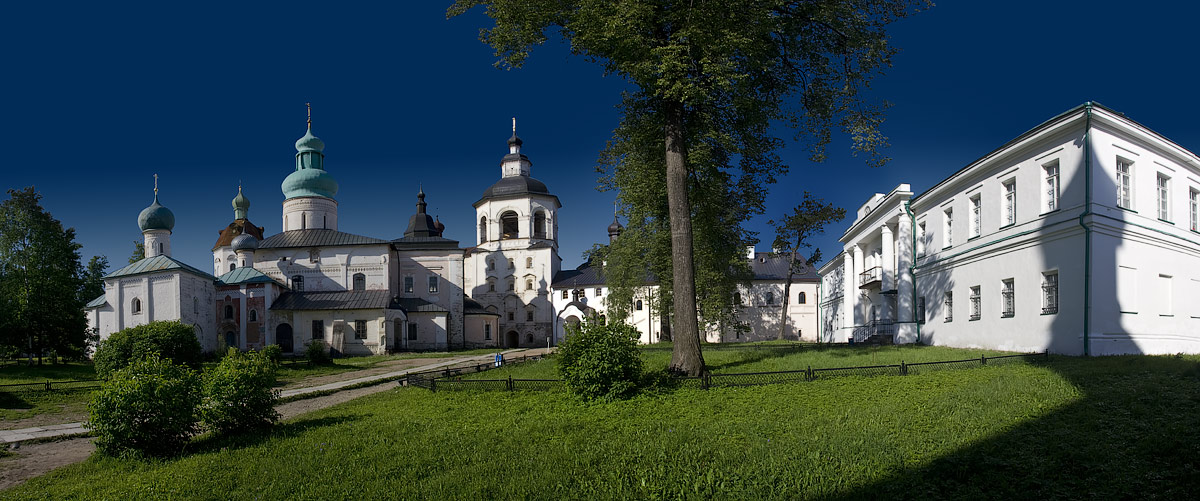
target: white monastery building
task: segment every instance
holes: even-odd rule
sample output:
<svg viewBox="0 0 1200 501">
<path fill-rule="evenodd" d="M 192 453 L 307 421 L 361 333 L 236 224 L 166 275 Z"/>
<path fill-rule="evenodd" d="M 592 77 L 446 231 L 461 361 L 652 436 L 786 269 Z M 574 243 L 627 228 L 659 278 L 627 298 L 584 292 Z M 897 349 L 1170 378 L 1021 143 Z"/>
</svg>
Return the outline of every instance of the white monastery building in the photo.
<svg viewBox="0 0 1200 501">
<path fill-rule="evenodd" d="M 1200 264 L 1200 157 L 1118 112 L 1095 103 L 1086 103 L 1048 120 L 951 175 L 918 196 L 907 183 L 870 197 L 858 210 L 856 218 L 840 239 L 844 250 L 820 268 L 820 336 L 823 341 L 875 340 L 1018 351 L 1042 351 L 1078 355 L 1200 353 Z"/>
<path fill-rule="evenodd" d="M 474 204 L 479 244 L 468 249 L 442 236 L 444 224 L 427 214 L 424 189 L 416 190 L 416 210 L 402 236 L 388 240 L 338 231 L 338 183 L 325 167 L 324 143 L 312 133 L 311 118 L 305 135 L 296 141 L 295 169 L 283 179 L 282 232 L 271 234 L 249 220 L 250 201 L 240 187 L 232 203 L 235 215 L 214 242 L 212 275 L 171 258 L 170 242 L 175 215 L 159 202 L 157 181 L 153 201 L 138 217 L 146 249 L 145 258 L 105 276 L 105 294 L 85 306 L 90 325 L 104 338 L 121 329 L 159 320 L 177 320 L 193 326 L 204 350 L 254 349 L 277 343 L 285 353 L 301 353 L 313 341 L 323 342 L 334 352 L 347 355 L 476 347 L 529 347 L 554 345 L 567 334 L 566 325 L 590 316 L 604 322 L 603 279 L 587 265 L 563 272 L 558 251 L 558 197 L 531 175 L 532 162 L 521 152 L 522 142 L 514 130 L 501 164 L 501 176 Z M 741 328 L 717 328 L 705 334 L 711 343 L 775 338 L 779 328 L 786 259 L 749 250 L 756 277 L 741 294 L 746 300 Z M 786 331 L 790 339 L 816 338 L 816 274 L 794 275 Z M 627 318 L 643 333 L 642 342 L 659 342 L 670 323 L 650 308 L 648 297 Z M 609 235 L 615 239 L 621 228 L 615 220 Z M 654 294 L 658 286 L 647 286 L 646 294 Z"/>
</svg>

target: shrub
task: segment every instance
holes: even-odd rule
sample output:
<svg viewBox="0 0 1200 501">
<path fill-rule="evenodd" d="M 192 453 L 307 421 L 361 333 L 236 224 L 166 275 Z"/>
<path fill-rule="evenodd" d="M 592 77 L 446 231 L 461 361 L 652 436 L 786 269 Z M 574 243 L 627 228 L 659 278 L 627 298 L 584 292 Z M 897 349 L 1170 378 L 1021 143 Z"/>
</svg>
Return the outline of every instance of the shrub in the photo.
<svg viewBox="0 0 1200 501">
<path fill-rule="evenodd" d="M 222 433 L 244 428 L 259 428 L 269 426 L 280 417 L 274 408 L 279 394 L 274 388 L 276 365 L 265 352 L 241 353 L 231 347 L 226 356 L 213 368 L 203 375 L 203 388 L 204 400 L 200 413 L 206 427 Z"/>
<path fill-rule="evenodd" d="M 567 338 L 561 343 L 557 353 L 558 371 L 571 391 L 587 400 L 599 399 L 612 400 L 627 396 L 636 390 L 643 364 L 637 348 L 638 331 L 633 327 L 619 322 L 602 325 L 592 322 L 587 322 L 577 327 L 570 327 Z"/>
<path fill-rule="evenodd" d="M 282 360 L 282 351 L 279 345 L 271 344 L 262 348 L 261 353 L 272 362 L 276 364 L 280 363 Z"/>
<path fill-rule="evenodd" d="M 332 360 L 330 356 L 329 349 L 323 340 L 313 340 L 307 345 L 306 352 L 306 356 L 310 364 L 324 364 L 328 363 Z"/>
<path fill-rule="evenodd" d="M 200 342 L 196 339 L 193 327 L 177 321 L 157 321 L 119 331 L 99 343 L 94 358 L 95 371 L 99 377 L 106 378 L 115 371 L 129 365 L 134 360 L 150 354 L 156 354 L 177 364 L 185 365 L 194 369 L 198 369 L 202 358 Z"/>
<path fill-rule="evenodd" d="M 88 425 L 97 437 L 96 442 L 97 449 L 107 455 L 120 457 L 163 456 L 179 454 L 197 428 L 197 409 L 200 402 L 200 382 L 196 372 L 156 354 L 150 354 L 132 362 L 129 366 L 113 371 L 88 406 L 90 416 Z"/>
</svg>

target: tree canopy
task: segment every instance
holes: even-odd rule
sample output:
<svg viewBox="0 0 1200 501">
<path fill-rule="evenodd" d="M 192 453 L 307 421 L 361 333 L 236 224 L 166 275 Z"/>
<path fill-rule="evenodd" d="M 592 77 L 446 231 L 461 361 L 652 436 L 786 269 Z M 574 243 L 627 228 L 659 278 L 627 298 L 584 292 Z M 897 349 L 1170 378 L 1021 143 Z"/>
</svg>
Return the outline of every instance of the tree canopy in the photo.
<svg viewBox="0 0 1200 501">
<path fill-rule="evenodd" d="M 888 65 L 895 50 L 887 41 L 885 25 L 929 3 L 918 0 L 494 0 L 456 0 L 447 13 L 454 17 L 480 5 L 496 25 L 481 31 L 481 40 L 495 48 L 499 67 L 520 67 L 534 46 L 544 43 L 554 31 L 570 44 L 571 51 L 635 85 L 623 98 L 623 116 L 600 160 L 603 186 L 618 190 L 618 202 L 630 224 L 607 255 L 606 278 L 625 284 L 640 281 L 651 272 L 668 293 L 675 345 L 671 368 L 694 376 L 704 370 L 697 312 L 708 322 L 719 322 L 736 312 L 732 297 L 745 247 L 756 239 L 741 225 L 764 210 L 766 187 L 788 171 L 777 152 L 785 141 L 775 133 L 777 123 L 789 127 L 808 148 L 812 160 L 821 161 L 836 129 L 849 135 L 854 152 L 867 154 L 875 166 L 887 161 L 880 151 L 887 143 L 879 128 L 886 103 L 873 103 L 862 94 L 872 78 Z M 611 296 L 608 305 L 633 294 Z"/>
</svg>

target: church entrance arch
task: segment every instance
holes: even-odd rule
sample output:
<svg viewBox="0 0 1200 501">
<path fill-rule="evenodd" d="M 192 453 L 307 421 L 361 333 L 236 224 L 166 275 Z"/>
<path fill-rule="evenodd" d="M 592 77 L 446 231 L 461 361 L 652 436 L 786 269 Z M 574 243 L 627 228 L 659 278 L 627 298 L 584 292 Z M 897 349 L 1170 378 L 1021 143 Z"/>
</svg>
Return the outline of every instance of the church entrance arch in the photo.
<svg viewBox="0 0 1200 501">
<path fill-rule="evenodd" d="M 224 336 L 224 339 L 226 347 L 230 347 L 237 348 L 237 336 L 236 332 L 231 331 L 227 331 Z"/>
<path fill-rule="evenodd" d="M 276 330 L 276 341 L 283 353 L 292 353 L 294 350 L 293 330 L 290 324 L 284 323 L 278 326 Z"/>
<path fill-rule="evenodd" d="M 510 348 L 514 348 L 519 346 L 519 334 L 515 331 L 509 331 L 506 335 L 506 347 Z"/>
</svg>

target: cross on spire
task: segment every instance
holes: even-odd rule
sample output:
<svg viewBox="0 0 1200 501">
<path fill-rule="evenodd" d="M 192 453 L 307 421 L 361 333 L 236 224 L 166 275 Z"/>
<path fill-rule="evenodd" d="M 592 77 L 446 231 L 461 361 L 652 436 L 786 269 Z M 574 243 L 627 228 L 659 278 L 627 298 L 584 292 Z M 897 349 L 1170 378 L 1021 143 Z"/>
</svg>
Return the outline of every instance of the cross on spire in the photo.
<svg viewBox="0 0 1200 501">
<path fill-rule="evenodd" d="M 155 198 L 157 198 L 158 190 L 158 176 L 156 173 L 153 175 L 154 179 L 154 192 Z"/>
<path fill-rule="evenodd" d="M 311 104 L 310 102 L 306 102 L 307 114 L 307 125 L 310 130 L 311 128 Z"/>
</svg>

